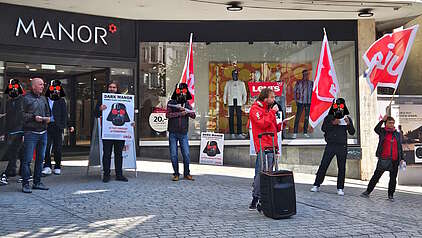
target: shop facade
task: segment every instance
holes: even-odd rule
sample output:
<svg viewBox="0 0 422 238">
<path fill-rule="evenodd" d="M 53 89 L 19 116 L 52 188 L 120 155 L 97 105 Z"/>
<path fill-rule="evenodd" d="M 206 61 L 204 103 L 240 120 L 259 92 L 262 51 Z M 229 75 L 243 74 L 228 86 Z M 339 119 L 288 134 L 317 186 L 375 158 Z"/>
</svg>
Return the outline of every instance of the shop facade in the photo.
<svg viewBox="0 0 422 238">
<path fill-rule="evenodd" d="M 68 136 L 67 144 L 70 151 L 88 150 L 93 122 L 92 109 L 98 97 L 110 80 L 118 80 L 122 86 L 123 92 L 136 95 L 136 134 L 139 156 L 143 158 L 169 159 L 167 134 L 161 120 L 167 102 L 180 78 L 187 51 L 189 34 L 193 32 L 196 119 L 190 121 L 189 133 L 192 161 L 197 162 L 199 157 L 201 132 L 215 132 L 225 134 L 224 165 L 253 167 L 255 158 L 249 152 L 248 110 L 253 102 L 248 85 L 252 82 L 279 82 L 283 84 L 282 95 L 277 99 L 282 106 L 286 117 L 295 116 L 300 119 L 290 121 L 284 132 L 282 166 L 300 172 L 315 173 L 319 164 L 325 144 L 320 125 L 313 129 L 305 121 L 307 107 L 299 105 L 298 100 L 308 92 L 297 90 L 297 81 L 314 79 L 323 36 L 323 27 L 326 30 L 340 87 L 340 96 L 345 98 L 356 128 L 356 134 L 349 137 L 349 149 L 346 176 L 356 178 L 368 178 L 376 161 L 373 143 L 376 139 L 372 132 L 377 118 L 377 94 L 371 95 L 364 79 L 360 77 L 365 67 L 360 57 L 375 39 L 375 20 L 331 20 L 249 21 L 245 20 L 209 21 L 155 21 L 118 19 L 35 8 L 1 4 L 2 9 L 7 9 L 0 17 L 3 34 L 0 38 L 0 88 L 4 88 L 9 78 L 20 78 L 27 85 L 30 77 L 43 77 L 47 80 L 60 79 L 65 82 L 65 89 L 68 93 L 68 105 L 72 120 L 76 122 L 76 134 Z M 229 96 L 224 101 L 224 92 L 234 69 L 238 70 L 239 83 L 243 84 L 245 89 L 234 110 L 230 110 Z M 4 110 L 6 95 L 0 94 L 1 110 Z M 328 173 L 335 173 L 335 162 Z"/>
</svg>

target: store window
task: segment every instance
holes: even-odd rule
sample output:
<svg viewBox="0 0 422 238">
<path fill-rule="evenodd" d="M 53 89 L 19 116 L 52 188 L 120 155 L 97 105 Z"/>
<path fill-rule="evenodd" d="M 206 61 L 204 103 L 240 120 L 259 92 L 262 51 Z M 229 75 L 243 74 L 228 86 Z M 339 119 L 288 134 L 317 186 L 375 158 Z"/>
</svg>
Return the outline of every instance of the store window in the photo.
<svg viewBox="0 0 422 238">
<path fill-rule="evenodd" d="M 287 118 L 295 115 L 298 120 L 292 119 L 283 133 L 285 139 L 298 140 L 305 140 L 313 139 L 323 142 L 323 134 L 319 126 L 314 129 L 306 122 L 305 117 L 308 113 L 313 81 L 321 47 L 321 42 L 301 41 L 285 41 L 281 42 L 226 42 L 194 43 L 195 104 L 197 116 L 196 120 L 191 120 L 189 134 L 191 140 L 200 139 L 200 132 L 210 131 L 225 134 L 227 139 L 245 140 L 249 138 L 248 113 L 251 106 L 256 99 L 250 89 L 251 83 L 258 82 L 277 82 L 282 86 L 277 101 L 283 108 L 283 117 Z M 187 51 L 187 43 L 155 42 L 141 42 L 140 47 L 140 82 L 139 86 L 142 129 L 140 133 L 142 141 L 155 140 L 166 140 L 167 134 L 165 129 L 159 122 L 166 109 L 166 104 L 180 79 Z M 356 92 L 355 55 L 355 43 L 351 41 L 330 42 L 337 77 L 340 85 L 340 96 L 345 98 L 354 123 L 357 119 L 356 110 L 357 101 Z M 309 87 L 303 87 L 299 85 L 309 85 Z M 357 135 L 351 138 L 357 139 Z"/>
</svg>

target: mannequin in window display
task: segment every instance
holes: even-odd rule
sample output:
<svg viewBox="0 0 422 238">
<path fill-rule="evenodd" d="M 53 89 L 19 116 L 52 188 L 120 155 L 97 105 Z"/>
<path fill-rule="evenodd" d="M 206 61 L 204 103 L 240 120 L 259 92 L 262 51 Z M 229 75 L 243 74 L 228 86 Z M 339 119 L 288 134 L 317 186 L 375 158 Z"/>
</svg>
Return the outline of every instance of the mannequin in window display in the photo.
<svg viewBox="0 0 422 238">
<path fill-rule="evenodd" d="M 224 88 L 224 96 L 223 98 L 224 104 L 229 106 L 229 126 L 230 134 L 235 138 L 234 127 L 234 114 L 236 111 L 237 125 L 237 133 L 238 137 L 242 137 L 242 114 L 241 107 L 246 104 L 247 98 L 247 94 L 245 85 L 243 81 L 238 80 L 238 72 L 236 69 L 232 71 L 232 79 L 227 82 Z"/>
<path fill-rule="evenodd" d="M 281 113 L 283 121 L 286 117 L 286 88 L 284 84 L 283 83 L 282 94 L 281 96 L 276 96 L 275 99 L 280 108 Z M 281 79 L 281 73 L 278 69 L 275 73 L 276 78 L 276 82 L 281 83 L 282 83 Z M 284 129 L 283 131 L 283 138 L 284 136 Z"/>
<path fill-rule="evenodd" d="M 303 110 L 305 111 L 304 125 L 303 132 L 305 137 L 309 137 L 308 133 L 309 117 L 311 103 L 311 99 L 313 87 L 313 81 L 309 80 L 309 73 L 306 69 L 302 71 L 302 80 L 297 81 L 294 87 L 294 99 L 297 105 L 297 109 L 294 126 L 294 131 L 293 138 L 297 138 L 298 130 L 299 123 Z"/>
</svg>

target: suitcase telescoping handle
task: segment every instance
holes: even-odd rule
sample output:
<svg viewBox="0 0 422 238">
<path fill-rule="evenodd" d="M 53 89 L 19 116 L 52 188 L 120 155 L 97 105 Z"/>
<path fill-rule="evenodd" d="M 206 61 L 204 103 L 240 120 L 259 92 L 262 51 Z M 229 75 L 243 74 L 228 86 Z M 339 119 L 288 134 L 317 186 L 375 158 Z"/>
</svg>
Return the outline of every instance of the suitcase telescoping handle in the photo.
<svg viewBox="0 0 422 238">
<path fill-rule="evenodd" d="M 276 170 L 277 172 L 278 170 L 278 163 L 275 149 L 275 145 L 274 132 L 265 132 L 258 135 L 259 140 L 260 152 L 261 157 L 260 161 L 262 172 L 264 168 L 263 168 L 262 164 L 263 166 L 264 152 L 262 146 L 262 137 L 265 136 L 271 136 L 272 140 L 272 144 L 274 156 L 273 161 L 275 158 Z M 266 166 L 266 171 L 269 171 L 268 158 L 269 157 L 265 156 Z M 273 166 L 271 166 L 271 173 L 273 170 Z M 273 163 L 274 165 L 274 160 Z"/>
</svg>

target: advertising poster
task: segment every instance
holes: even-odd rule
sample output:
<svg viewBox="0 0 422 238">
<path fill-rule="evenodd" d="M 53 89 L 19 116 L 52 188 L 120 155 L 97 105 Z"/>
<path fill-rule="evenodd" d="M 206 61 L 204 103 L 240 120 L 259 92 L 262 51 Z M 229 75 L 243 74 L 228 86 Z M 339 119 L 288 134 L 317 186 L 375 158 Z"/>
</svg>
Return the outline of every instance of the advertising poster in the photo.
<svg viewBox="0 0 422 238">
<path fill-rule="evenodd" d="M 221 166 L 223 165 L 223 161 L 224 141 L 224 134 L 215 133 L 209 132 L 202 132 L 201 135 L 200 159 L 200 164 L 220 165 Z"/>
<path fill-rule="evenodd" d="M 254 102 L 257 96 L 257 92 L 253 92 L 251 86 L 256 86 L 255 83 L 265 84 L 271 85 L 277 93 L 282 95 L 276 98 L 280 104 L 284 104 L 286 108 L 286 118 L 297 114 L 297 105 L 295 99 L 294 91 L 296 83 L 303 79 L 303 71 L 307 70 L 309 75 L 312 76 L 312 63 L 280 63 L 276 62 L 272 63 L 250 62 L 237 62 L 236 65 L 225 62 L 210 62 L 209 66 L 209 118 L 207 124 L 207 130 L 227 134 L 229 133 L 229 107 L 223 103 L 224 91 L 226 83 L 232 80 L 232 70 L 238 69 L 238 80 L 245 83 L 248 96 L 247 104 L 242 106 L 242 133 L 248 133 L 248 129 L 247 122 L 249 117 L 248 113 L 251 106 Z M 301 112 L 298 128 L 299 133 L 303 132 L 305 113 Z M 294 125 L 294 120 L 288 121 L 288 133 L 293 133 Z M 281 83 L 281 91 L 277 90 L 276 83 Z M 313 129 L 309 126 L 308 133 L 312 133 Z M 309 81 L 313 79 L 310 76 Z M 258 89 L 259 86 L 254 88 Z"/>
<path fill-rule="evenodd" d="M 114 94 L 106 93 L 102 93 L 102 100 L 103 104 L 108 108 L 102 111 L 102 139 L 125 140 L 134 140 L 134 129 L 131 123 L 134 122 L 134 95 Z"/>
</svg>

